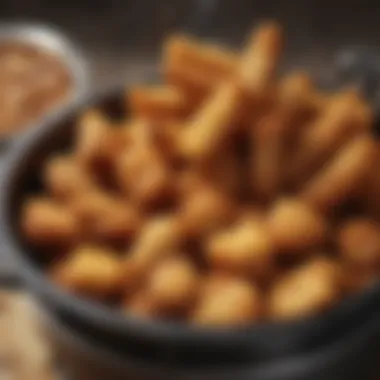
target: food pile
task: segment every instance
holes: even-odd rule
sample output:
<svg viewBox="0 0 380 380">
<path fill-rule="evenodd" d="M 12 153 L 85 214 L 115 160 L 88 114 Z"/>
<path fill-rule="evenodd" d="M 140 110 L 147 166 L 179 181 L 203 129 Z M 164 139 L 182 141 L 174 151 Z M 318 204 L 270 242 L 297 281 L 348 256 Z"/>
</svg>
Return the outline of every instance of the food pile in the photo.
<svg viewBox="0 0 380 380">
<path fill-rule="evenodd" d="M 44 192 L 31 195 L 23 206 L 20 223 L 23 235 L 30 246 L 48 262 L 47 271 L 53 281 L 71 292 L 115 306 L 125 313 L 147 318 L 182 321 L 207 326 L 231 326 L 252 324 L 262 320 L 287 320 L 323 312 L 348 294 L 359 291 L 376 279 L 380 266 L 380 180 L 377 171 L 380 162 L 378 142 L 372 136 L 373 117 L 371 108 L 353 88 L 343 89 L 333 93 L 320 93 L 307 73 L 298 71 L 279 76 L 277 70 L 283 48 L 283 32 L 276 23 L 264 23 L 253 31 L 240 54 L 181 35 L 175 35 L 165 41 L 162 60 L 163 84 L 129 87 L 125 94 L 125 117 L 121 119 L 95 108 L 85 110 L 77 122 L 75 143 L 71 151 L 48 157 L 42 176 Z"/>
</svg>

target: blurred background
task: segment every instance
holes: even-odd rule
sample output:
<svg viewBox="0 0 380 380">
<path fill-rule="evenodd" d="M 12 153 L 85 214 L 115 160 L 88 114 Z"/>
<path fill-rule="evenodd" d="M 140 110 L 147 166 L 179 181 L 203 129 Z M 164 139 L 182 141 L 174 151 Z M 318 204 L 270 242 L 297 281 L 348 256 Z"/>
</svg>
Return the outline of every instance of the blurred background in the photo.
<svg viewBox="0 0 380 380">
<path fill-rule="evenodd" d="M 272 18 L 277 19 L 285 26 L 288 37 L 286 65 L 307 66 L 318 69 L 329 63 L 332 53 L 341 46 L 363 44 L 376 45 L 380 40 L 380 25 L 378 14 L 379 5 L 377 1 L 331 0 L 294 0 L 290 1 L 272 0 L 259 1 L 255 0 L 82 0 L 67 0 L 63 2 L 48 0 L 0 0 L 0 13 L 3 20 L 16 20 L 46 22 L 60 27 L 83 48 L 91 63 L 97 86 L 101 86 L 107 83 L 119 81 L 121 76 L 128 79 L 141 75 L 155 63 L 162 39 L 170 32 L 184 30 L 235 45 L 241 43 L 243 36 L 252 24 L 258 20 Z"/>
</svg>

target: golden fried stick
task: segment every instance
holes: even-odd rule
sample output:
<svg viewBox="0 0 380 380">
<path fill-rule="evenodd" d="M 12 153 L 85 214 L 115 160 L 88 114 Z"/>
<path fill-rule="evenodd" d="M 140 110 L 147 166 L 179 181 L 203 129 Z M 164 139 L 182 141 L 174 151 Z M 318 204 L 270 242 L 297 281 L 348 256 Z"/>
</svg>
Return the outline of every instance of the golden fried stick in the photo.
<svg viewBox="0 0 380 380">
<path fill-rule="evenodd" d="M 367 131 L 371 128 L 372 120 L 371 113 L 354 92 L 349 91 L 339 94 L 332 99 L 321 116 L 310 125 L 306 127 L 304 134 L 300 138 L 298 147 L 291 161 L 288 171 L 290 183 L 297 184 L 305 179 L 318 169 L 318 167 L 331 157 L 331 155 L 353 136 L 363 131 Z"/>
<path fill-rule="evenodd" d="M 132 114 L 136 117 L 144 117 L 156 121 L 162 119 L 174 119 L 182 117 L 189 113 L 191 109 L 191 102 L 187 96 L 178 88 L 172 86 L 162 85 L 157 86 L 140 86 L 132 88 L 126 92 L 127 107 L 129 106 Z"/>
<path fill-rule="evenodd" d="M 237 87 L 232 83 L 225 83 L 216 90 L 188 123 L 184 127 L 179 140 L 179 150 L 185 158 L 191 161 L 203 161 L 214 154 L 214 153 L 225 140 L 231 131 L 233 122 L 238 112 L 240 104 L 240 93 Z"/>
<path fill-rule="evenodd" d="M 65 248 L 70 247 L 77 242 L 81 232 L 79 222 L 75 215 L 63 205 L 56 201 L 47 197 L 28 198 L 22 208 L 20 225 L 25 238 L 32 244 L 41 247 Z"/>
<path fill-rule="evenodd" d="M 207 94 L 219 84 L 221 80 L 229 77 L 235 69 L 238 59 L 234 53 L 214 45 L 210 44 L 205 44 L 186 36 L 178 35 L 174 35 L 166 41 L 164 47 L 163 64 L 163 68 L 167 82 L 176 86 L 183 90 L 185 93 L 196 94 L 201 97 Z"/>
<path fill-rule="evenodd" d="M 132 261 L 135 265 L 135 268 L 139 275 L 145 275 L 155 264 L 168 257 L 172 256 L 178 252 L 178 247 L 182 240 L 182 234 L 181 227 L 176 216 L 168 215 L 153 217 L 144 225 L 140 234 L 132 247 L 131 252 L 124 264 L 129 268 Z"/>
<path fill-rule="evenodd" d="M 250 38 L 246 48 L 241 58 L 239 66 L 237 70 L 237 81 L 246 94 L 255 97 L 261 97 L 267 94 L 274 83 L 279 59 L 282 53 L 283 47 L 283 32 L 279 25 L 275 23 L 264 23 L 259 28 L 254 30 Z"/>
<path fill-rule="evenodd" d="M 365 175 L 367 171 L 371 166 L 376 157 L 377 144 L 370 135 L 362 134 L 347 143 L 338 151 L 333 160 L 320 170 L 305 186 L 301 192 L 301 197 L 312 205 L 321 210 L 326 211 L 344 202 L 355 192 L 356 188 Z"/>
<path fill-rule="evenodd" d="M 284 77 L 280 82 L 277 91 L 277 107 L 283 114 L 289 124 L 292 131 L 298 129 L 300 125 L 303 125 L 305 121 L 309 119 L 323 110 L 327 102 L 327 97 L 317 91 L 311 77 L 306 73 L 302 71 L 296 71 Z"/>
<path fill-rule="evenodd" d="M 282 115 L 278 113 L 273 113 L 260 121 L 256 127 L 252 130 L 253 138 L 250 167 L 251 169 L 251 182 L 254 193 L 265 200 L 271 199 L 277 194 L 280 189 L 282 181 L 282 171 L 285 155 L 285 134 L 287 126 L 286 121 Z"/>
</svg>

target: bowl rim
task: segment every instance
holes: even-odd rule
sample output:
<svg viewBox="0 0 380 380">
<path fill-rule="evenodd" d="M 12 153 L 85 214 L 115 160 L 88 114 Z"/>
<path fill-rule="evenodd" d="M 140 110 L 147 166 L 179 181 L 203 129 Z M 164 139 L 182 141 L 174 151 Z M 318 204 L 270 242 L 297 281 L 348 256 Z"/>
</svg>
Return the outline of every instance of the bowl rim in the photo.
<svg viewBox="0 0 380 380">
<path fill-rule="evenodd" d="M 243 378 L 249 374 L 254 378 L 266 377 L 275 379 L 279 374 L 290 377 L 304 375 L 312 371 L 319 371 L 325 366 L 337 361 L 354 352 L 355 348 L 359 349 L 370 345 L 370 340 L 375 341 L 380 333 L 378 320 L 380 316 L 380 310 L 378 310 L 362 324 L 348 334 L 329 345 L 313 351 L 275 360 L 268 363 L 250 363 L 238 367 L 220 368 L 220 373 L 215 375 L 215 368 L 209 369 L 186 368 L 186 373 L 191 376 L 199 376 L 205 379 L 220 378 L 221 373 L 227 377 L 232 375 L 238 378 Z M 114 369 L 122 369 L 130 365 L 147 371 L 162 370 L 164 367 L 139 358 L 128 358 L 113 350 L 100 342 L 89 340 L 86 335 L 72 329 L 52 313 L 42 307 L 40 314 L 43 322 L 52 333 L 59 337 L 58 339 L 65 340 L 68 344 L 86 355 L 89 354 L 93 357 L 111 364 Z M 181 368 L 165 368 L 165 371 L 169 370 L 172 375 L 180 376 Z"/>
<path fill-rule="evenodd" d="M 99 105 L 109 98 L 125 91 L 125 87 L 114 87 L 92 94 L 85 94 L 69 107 L 62 110 L 53 117 L 31 133 L 22 136 L 6 155 L 0 168 L 1 187 L 0 192 L 0 223 L 3 228 L 0 232 L 1 237 L 0 242 L 4 250 L 15 258 L 25 283 L 55 304 L 59 304 L 72 314 L 83 318 L 93 326 L 106 326 L 116 334 L 122 331 L 135 334 L 136 336 L 179 344 L 207 344 L 211 342 L 216 345 L 234 344 L 249 347 L 254 340 L 264 342 L 259 337 L 266 337 L 278 334 L 284 329 L 299 329 L 306 332 L 311 326 L 323 328 L 333 322 L 345 320 L 363 306 L 373 305 L 375 296 L 380 301 L 380 283 L 376 283 L 362 292 L 348 296 L 337 304 L 331 309 L 319 315 L 314 315 L 299 319 L 275 322 L 271 321 L 264 321 L 241 327 L 216 328 L 197 326 L 190 324 L 138 318 L 130 314 L 124 314 L 119 310 L 115 310 L 107 306 L 70 293 L 49 280 L 45 273 L 29 262 L 22 248 L 9 223 L 9 200 L 13 182 L 13 174 L 17 172 L 24 163 L 24 157 L 36 147 L 45 136 L 59 128 L 64 122 L 76 118 L 82 111 L 90 106 Z"/>
</svg>

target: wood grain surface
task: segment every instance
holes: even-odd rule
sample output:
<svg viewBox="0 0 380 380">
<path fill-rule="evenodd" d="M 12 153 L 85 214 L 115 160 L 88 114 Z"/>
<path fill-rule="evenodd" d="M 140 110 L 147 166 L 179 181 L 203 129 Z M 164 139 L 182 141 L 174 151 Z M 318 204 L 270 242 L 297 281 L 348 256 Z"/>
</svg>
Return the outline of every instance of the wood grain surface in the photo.
<svg viewBox="0 0 380 380">
<path fill-rule="evenodd" d="M 47 343 L 44 339 L 37 323 L 38 317 L 38 311 L 32 300 L 29 297 L 18 291 L 0 291 L 0 380 L 59 380 L 52 369 L 52 363 L 53 363 L 51 351 Z"/>
</svg>

